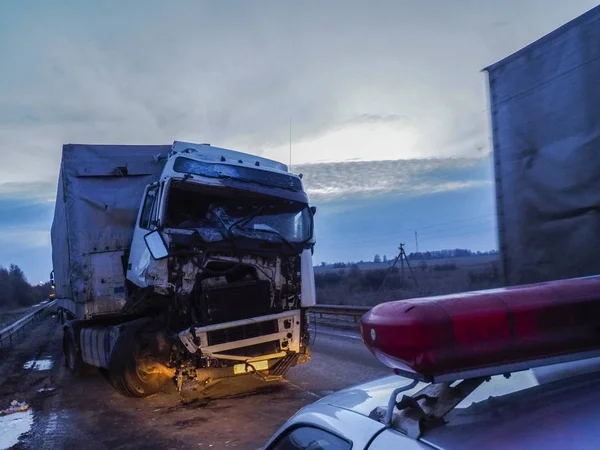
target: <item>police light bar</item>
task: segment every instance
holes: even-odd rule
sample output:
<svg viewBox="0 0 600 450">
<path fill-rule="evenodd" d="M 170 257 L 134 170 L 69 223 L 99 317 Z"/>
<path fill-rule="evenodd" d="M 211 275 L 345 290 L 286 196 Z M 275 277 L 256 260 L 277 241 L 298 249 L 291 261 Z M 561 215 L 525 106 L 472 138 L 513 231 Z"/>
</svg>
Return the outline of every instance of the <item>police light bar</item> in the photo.
<svg viewBox="0 0 600 450">
<path fill-rule="evenodd" d="M 596 276 L 498 289 L 384 303 L 373 308 L 361 318 L 361 331 L 363 342 L 378 359 L 401 375 L 428 382 L 440 382 L 510 373 L 535 367 L 600 355 L 600 276 Z"/>
</svg>

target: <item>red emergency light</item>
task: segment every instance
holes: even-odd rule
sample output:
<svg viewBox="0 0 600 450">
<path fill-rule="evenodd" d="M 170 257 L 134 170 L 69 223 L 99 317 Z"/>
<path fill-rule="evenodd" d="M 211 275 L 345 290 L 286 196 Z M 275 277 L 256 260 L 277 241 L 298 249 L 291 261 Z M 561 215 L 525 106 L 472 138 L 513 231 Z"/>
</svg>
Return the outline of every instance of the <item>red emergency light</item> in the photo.
<svg viewBox="0 0 600 450">
<path fill-rule="evenodd" d="M 361 318 L 361 332 L 364 343 L 379 360 L 404 376 L 431 382 L 439 382 L 508 373 L 533 367 L 600 355 L 600 276 L 589 277 L 436 297 L 396 301 L 376 306 Z"/>
</svg>

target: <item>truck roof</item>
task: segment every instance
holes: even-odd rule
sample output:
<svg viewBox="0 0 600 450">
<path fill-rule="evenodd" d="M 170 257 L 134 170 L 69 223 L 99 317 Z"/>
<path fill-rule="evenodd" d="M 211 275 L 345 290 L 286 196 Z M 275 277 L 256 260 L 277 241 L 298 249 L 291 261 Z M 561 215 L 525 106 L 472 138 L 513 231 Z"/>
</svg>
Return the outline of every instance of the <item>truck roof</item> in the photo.
<svg viewBox="0 0 600 450">
<path fill-rule="evenodd" d="M 198 144 L 181 141 L 173 141 L 173 152 L 183 152 L 189 149 L 195 150 L 194 155 L 195 159 L 201 159 L 210 162 L 238 163 L 240 162 L 251 165 L 256 165 L 262 168 L 268 168 L 283 172 L 288 172 L 288 168 L 285 164 L 266 158 L 250 154 L 213 146 L 206 144 Z"/>
<path fill-rule="evenodd" d="M 514 53 L 495 63 L 483 69 L 485 71 L 495 71 L 524 55 L 534 51 L 543 47 L 549 42 L 559 39 L 569 31 L 581 25 L 596 22 L 600 20 L 600 6 L 597 6 L 563 25 L 530 44 L 522 48 Z"/>
</svg>

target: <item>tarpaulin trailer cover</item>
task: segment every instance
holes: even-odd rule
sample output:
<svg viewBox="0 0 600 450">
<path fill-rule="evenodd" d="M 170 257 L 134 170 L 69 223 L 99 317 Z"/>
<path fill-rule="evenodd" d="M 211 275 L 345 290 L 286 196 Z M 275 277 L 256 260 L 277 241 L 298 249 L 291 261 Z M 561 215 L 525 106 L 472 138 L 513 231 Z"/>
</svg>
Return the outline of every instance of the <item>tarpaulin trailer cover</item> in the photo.
<svg viewBox="0 0 600 450">
<path fill-rule="evenodd" d="M 60 306 L 68 309 L 78 318 L 90 318 L 98 315 L 118 312 L 125 303 L 125 284 L 124 257 L 131 244 L 135 222 L 145 187 L 159 178 L 172 145 L 141 146 L 69 144 L 63 146 L 54 218 L 51 231 L 52 255 L 56 286 L 56 297 Z"/>
<path fill-rule="evenodd" d="M 590 11 L 525 48 L 486 69 L 488 73 L 494 154 L 500 250 L 505 278 L 510 285 L 596 274 L 600 273 L 600 6 Z"/>
</svg>

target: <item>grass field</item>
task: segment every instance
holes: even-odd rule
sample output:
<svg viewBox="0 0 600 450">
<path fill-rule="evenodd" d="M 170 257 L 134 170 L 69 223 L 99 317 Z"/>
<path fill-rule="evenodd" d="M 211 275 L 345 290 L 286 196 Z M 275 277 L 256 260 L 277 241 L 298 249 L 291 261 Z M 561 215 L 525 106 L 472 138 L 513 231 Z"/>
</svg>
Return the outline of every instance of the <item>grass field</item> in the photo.
<svg viewBox="0 0 600 450">
<path fill-rule="evenodd" d="M 30 305 L 29 307 L 17 308 L 19 309 L 6 310 L 0 309 L 0 330 L 13 323 L 20 318 L 26 315 L 30 311 L 32 307 Z"/>
<path fill-rule="evenodd" d="M 390 264 L 378 264 L 370 263 L 355 265 L 349 268 L 337 269 L 326 267 L 315 268 L 315 276 L 318 303 L 325 304 L 360 305 L 370 306 L 389 301 L 426 296 L 439 295 L 498 287 L 502 286 L 499 270 L 499 261 L 497 256 L 478 256 L 420 261 L 411 260 L 412 276 L 406 262 L 404 268 L 404 278 L 399 267 L 390 272 Z"/>
</svg>

